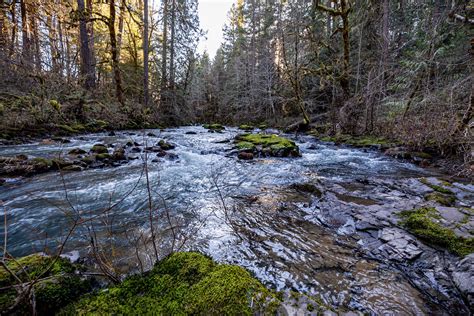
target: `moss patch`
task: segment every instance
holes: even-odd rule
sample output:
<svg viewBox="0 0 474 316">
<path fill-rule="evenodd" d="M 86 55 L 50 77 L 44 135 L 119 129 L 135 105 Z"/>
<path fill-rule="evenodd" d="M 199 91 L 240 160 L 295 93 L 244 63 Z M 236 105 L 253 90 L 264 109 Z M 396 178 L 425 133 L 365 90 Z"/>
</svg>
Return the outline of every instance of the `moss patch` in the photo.
<svg viewBox="0 0 474 316">
<path fill-rule="evenodd" d="M 238 149 L 249 149 L 253 151 L 257 151 L 257 146 L 260 147 L 258 150 L 262 155 L 268 155 L 278 157 L 299 156 L 299 149 L 297 145 L 292 141 L 288 139 L 276 135 L 260 134 L 244 134 L 242 135 L 238 135 L 235 139 L 235 144 Z"/>
<path fill-rule="evenodd" d="M 440 192 L 434 192 L 430 193 L 425 196 L 425 200 L 430 201 L 434 201 L 444 206 L 452 206 L 455 204 L 456 200 L 454 196 L 453 195 L 438 193 Z"/>
<path fill-rule="evenodd" d="M 108 149 L 105 145 L 101 144 L 96 144 L 91 148 L 91 152 L 99 154 L 103 154 L 108 153 Z"/>
<path fill-rule="evenodd" d="M 245 270 L 236 266 L 216 264 L 209 258 L 197 253 L 176 253 L 159 262 L 149 274 L 141 276 L 133 276 L 128 278 L 121 284 L 113 288 L 86 297 L 77 303 L 66 308 L 62 313 L 66 314 L 120 314 L 124 315 L 133 314 L 182 315 L 251 315 L 257 313 L 274 314 L 279 303 L 275 296 Z"/>
<path fill-rule="evenodd" d="M 81 278 L 77 273 L 81 267 L 72 264 L 67 260 L 61 258 L 55 261 L 49 272 L 42 274 L 54 262 L 51 257 L 35 254 L 21 258 L 16 261 L 12 260 L 8 262 L 9 269 L 13 272 L 24 282 L 30 279 L 34 280 L 41 275 L 42 279 L 35 284 L 36 309 L 39 315 L 48 315 L 53 314 L 61 308 L 79 298 L 79 296 L 91 290 L 91 281 Z M 0 310 L 6 310 L 13 304 L 17 294 L 15 290 L 12 289 L 0 292 Z M 0 267 L 0 287 L 6 287 L 15 284 L 15 279 L 2 267 Z M 13 313 L 20 314 L 29 314 L 29 308 L 26 303 L 20 305 Z"/>
<path fill-rule="evenodd" d="M 356 147 L 366 147 L 375 146 L 388 145 L 392 144 L 388 140 L 382 137 L 368 136 L 361 136 L 355 137 L 350 135 L 346 135 L 342 134 L 344 135 L 330 136 L 323 137 L 319 140 L 323 141 L 332 142 L 340 144 L 345 144 Z"/>
<path fill-rule="evenodd" d="M 408 211 L 404 211 L 400 213 L 402 219 L 401 224 L 416 236 L 430 244 L 442 247 L 460 256 L 464 256 L 474 252 L 474 238 L 466 238 L 458 236 L 450 229 L 442 226 L 439 222 L 439 215 L 435 208 L 430 208 L 426 207 Z"/>
<path fill-rule="evenodd" d="M 240 125 L 239 128 L 240 130 L 251 131 L 255 128 L 254 127 L 250 125 L 244 124 Z"/>
<path fill-rule="evenodd" d="M 435 191 L 443 194 L 454 195 L 454 193 L 450 190 L 441 186 L 430 183 L 427 178 L 422 178 L 421 177 L 420 182 L 426 185 Z"/>
<path fill-rule="evenodd" d="M 225 127 L 223 125 L 219 124 L 204 124 L 203 127 L 211 131 L 221 131 L 225 129 Z"/>
</svg>

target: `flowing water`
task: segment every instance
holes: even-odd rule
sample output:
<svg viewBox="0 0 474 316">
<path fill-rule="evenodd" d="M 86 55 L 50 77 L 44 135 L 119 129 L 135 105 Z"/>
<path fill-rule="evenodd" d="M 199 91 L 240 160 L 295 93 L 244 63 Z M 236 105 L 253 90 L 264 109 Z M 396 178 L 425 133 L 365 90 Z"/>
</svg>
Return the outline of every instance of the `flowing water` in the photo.
<svg viewBox="0 0 474 316">
<path fill-rule="evenodd" d="M 449 309 L 465 313 L 466 308 L 456 291 L 429 274 L 437 268 L 388 259 L 371 251 L 382 245 L 377 236 L 382 228 L 393 224 L 385 218 L 384 212 L 414 208 L 423 200 L 423 189 L 417 178 L 433 176 L 431 172 L 384 156 L 374 151 L 339 147 L 318 141 L 308 136 L 289 135 L 300 147 L 302 158 L 262 158 L 249 162 L 239 161 L 232 153 L 232 139 L 239 131 L 228 127 L 223 133 L 210 133 L 198 126 L 164 130 L 152 130 L 142 133 L 124 131 L 112 136 L 105 134 L 92 134 L 74 138 L 67 144 L 32 144 L 0 147 L 0 156 L 24 154 L 34 157 L 52 157 L 79 147 L 87 150 L 97 143 L 117 145 L 131 141 L 150 146 L 163 138 L 177 146 L 172 152 L 178 156 L 173 159 L 147 156 L 152 194 L 165 202 L 173 217 L 183 218 L 188 225 L 202 219 L 185 248 L 204 252 L 221 262 L 238 264 L 250 270 L 265 284 L 278 290 L 295 290 L 316 298 L 329 306 L 373 313 L 418 314 L 449 313 Z M 28 178 L 10 179 L 0 189 L 0 196 L 8 215 L 8 250 L 18 256 L 41 250 L 52 244 L 67 233 L 68 214 L 72 210 L 93 214 L 117 203 L 111 210 L 116 226 L 130 222 L 147 227 L 147 189 L 143 168 L 144 153 L 138 153 L 137 159 L 116 167 L 66 173 L 62 178 L 57 171 Z M 426 246 L 419 244 L 429 260 L 453 260 Z M 88 237 L 80 228 L 72 237 L 70 248 L 79 247 Z M 298 189 L 300 183 L 312 183 L 321 193 Z M 356 224 L 361 218 L 368 222 L 375 221 L 370 229 L 358 229 Z M 156 136 L 143 136 L 152 131 Z"/>
</svg>

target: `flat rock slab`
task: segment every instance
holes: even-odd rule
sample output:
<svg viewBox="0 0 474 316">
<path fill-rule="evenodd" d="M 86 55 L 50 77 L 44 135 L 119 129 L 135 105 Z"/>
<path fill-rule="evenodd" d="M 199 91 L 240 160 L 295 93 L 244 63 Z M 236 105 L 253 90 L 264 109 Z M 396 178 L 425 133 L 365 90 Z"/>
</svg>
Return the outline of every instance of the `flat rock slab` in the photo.
<svg viewBox="0 0 474 316">
<path fill-rule="evenodd" d="M 461 212 L 456 208 L 452 207 L 448 207 L 438 206 L 436 209 L 441 217 L 446 221 L 450 223 L 456 223 L 461 222 L 465 219 L 465 214 Z"/>
<path fill-rule="evenodd" d="M 385 228 L 379 231 L 379 239 L 385 242 L 378 249 L 378 250 L 387 252 L 389 258 L 399 261 L 411 260 L 419 256 L 423 251 L 418 247 L 418 243 L 415 239 L 408 235 L 402 230 L 395 228 Z"/>
</svg>

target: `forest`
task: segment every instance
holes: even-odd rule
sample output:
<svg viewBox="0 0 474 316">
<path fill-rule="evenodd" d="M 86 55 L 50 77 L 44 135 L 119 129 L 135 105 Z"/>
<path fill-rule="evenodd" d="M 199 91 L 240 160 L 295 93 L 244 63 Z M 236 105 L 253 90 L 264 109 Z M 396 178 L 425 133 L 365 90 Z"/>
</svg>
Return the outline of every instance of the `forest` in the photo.
<svg viewBox="0 0 474 316">
<path fill-rule="evenodd" d="M 0 209 L 2 213 L 0 257 L 0 315 L 94 314 L 225 315 L 380 315 L 470 315 L 474 313 L 474 111 L 473 102 L 474 2 L 466 0 L 234 0 L 222 29 L 223 39 L 215 54 L 199 48 L 209 38 L 198 13 L 204 0 L 2 0 L 0 4 Z"/>
</svg>

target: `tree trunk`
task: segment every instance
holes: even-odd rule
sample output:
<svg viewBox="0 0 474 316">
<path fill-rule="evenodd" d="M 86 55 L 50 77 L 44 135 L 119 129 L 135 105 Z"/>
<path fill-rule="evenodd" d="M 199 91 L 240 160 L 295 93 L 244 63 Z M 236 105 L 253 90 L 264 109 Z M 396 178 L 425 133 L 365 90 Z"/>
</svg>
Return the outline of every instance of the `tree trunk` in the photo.
<svg viewBox="0 0 474 316">
<path fill-rule="evenodd" d="M 115 1 L 111 0 L 109 7 L 109 14 L 108 28 L 109 32 L 111 49 L 112 63 L 114 78 L 116 89 L 116 96 L 118 101 L 121 105 L 125 105 L 124 104 L 122 85 L 121 74 L 119 66 L 119 56 L 117 40 L 115 25 L 116 18 Z"/>
<path fill-rule="evenodd" d="M 94 66 L 92 63 L 92 56 L 90 48 L 90 42 L 89 35 L 87 29 L 87 13 L 85 7 L 84 0 L 77 0 L 79 14 L 80 14 L 79 30 L 80 36 L 80 45 L 81 65 L 80 69 L 83 85 L 85 89 L 90 90 L 95 87 L 95 75 Z M 70 69 L 69 65 L 67 65 L 67 69 Z M 69 43 L 67 43 L 68 47 L 69 49 Z M 69 64 L 69 62 L 66 63 Z"/>
<path fill-rule="evenodd" d="M 168 27 L 168 1 L 170 0 L 164 0 L 163 15 L 163 29 L 162 50 L 161 72 L 161 92 L 163 93 L 167 86 L 167 41 L 168 41 L 167 37 Z"/>
<path fill-rule="evenodd" d="M 26 0 L 21 0 L 20 3 L 21 16 L 22 34 L 22 56 L 23 62 L 27 67 L 32 65 L 32 55 L 31 50 L 30 33 L 28 19 L 27 7 Z"/>
<path fill-rule="evenodd" d="M 144 65 L 144 78 L 143 76 L 144 84 L 144 106 L 147 107 L 148 105 L 149 94 L 148 90 L 149 84 L 148 86 L 149 76 L 149 57 L 148 28 L 148 0 L 144 0 L 144 24 L 143 43 Z"/>
</svg>

